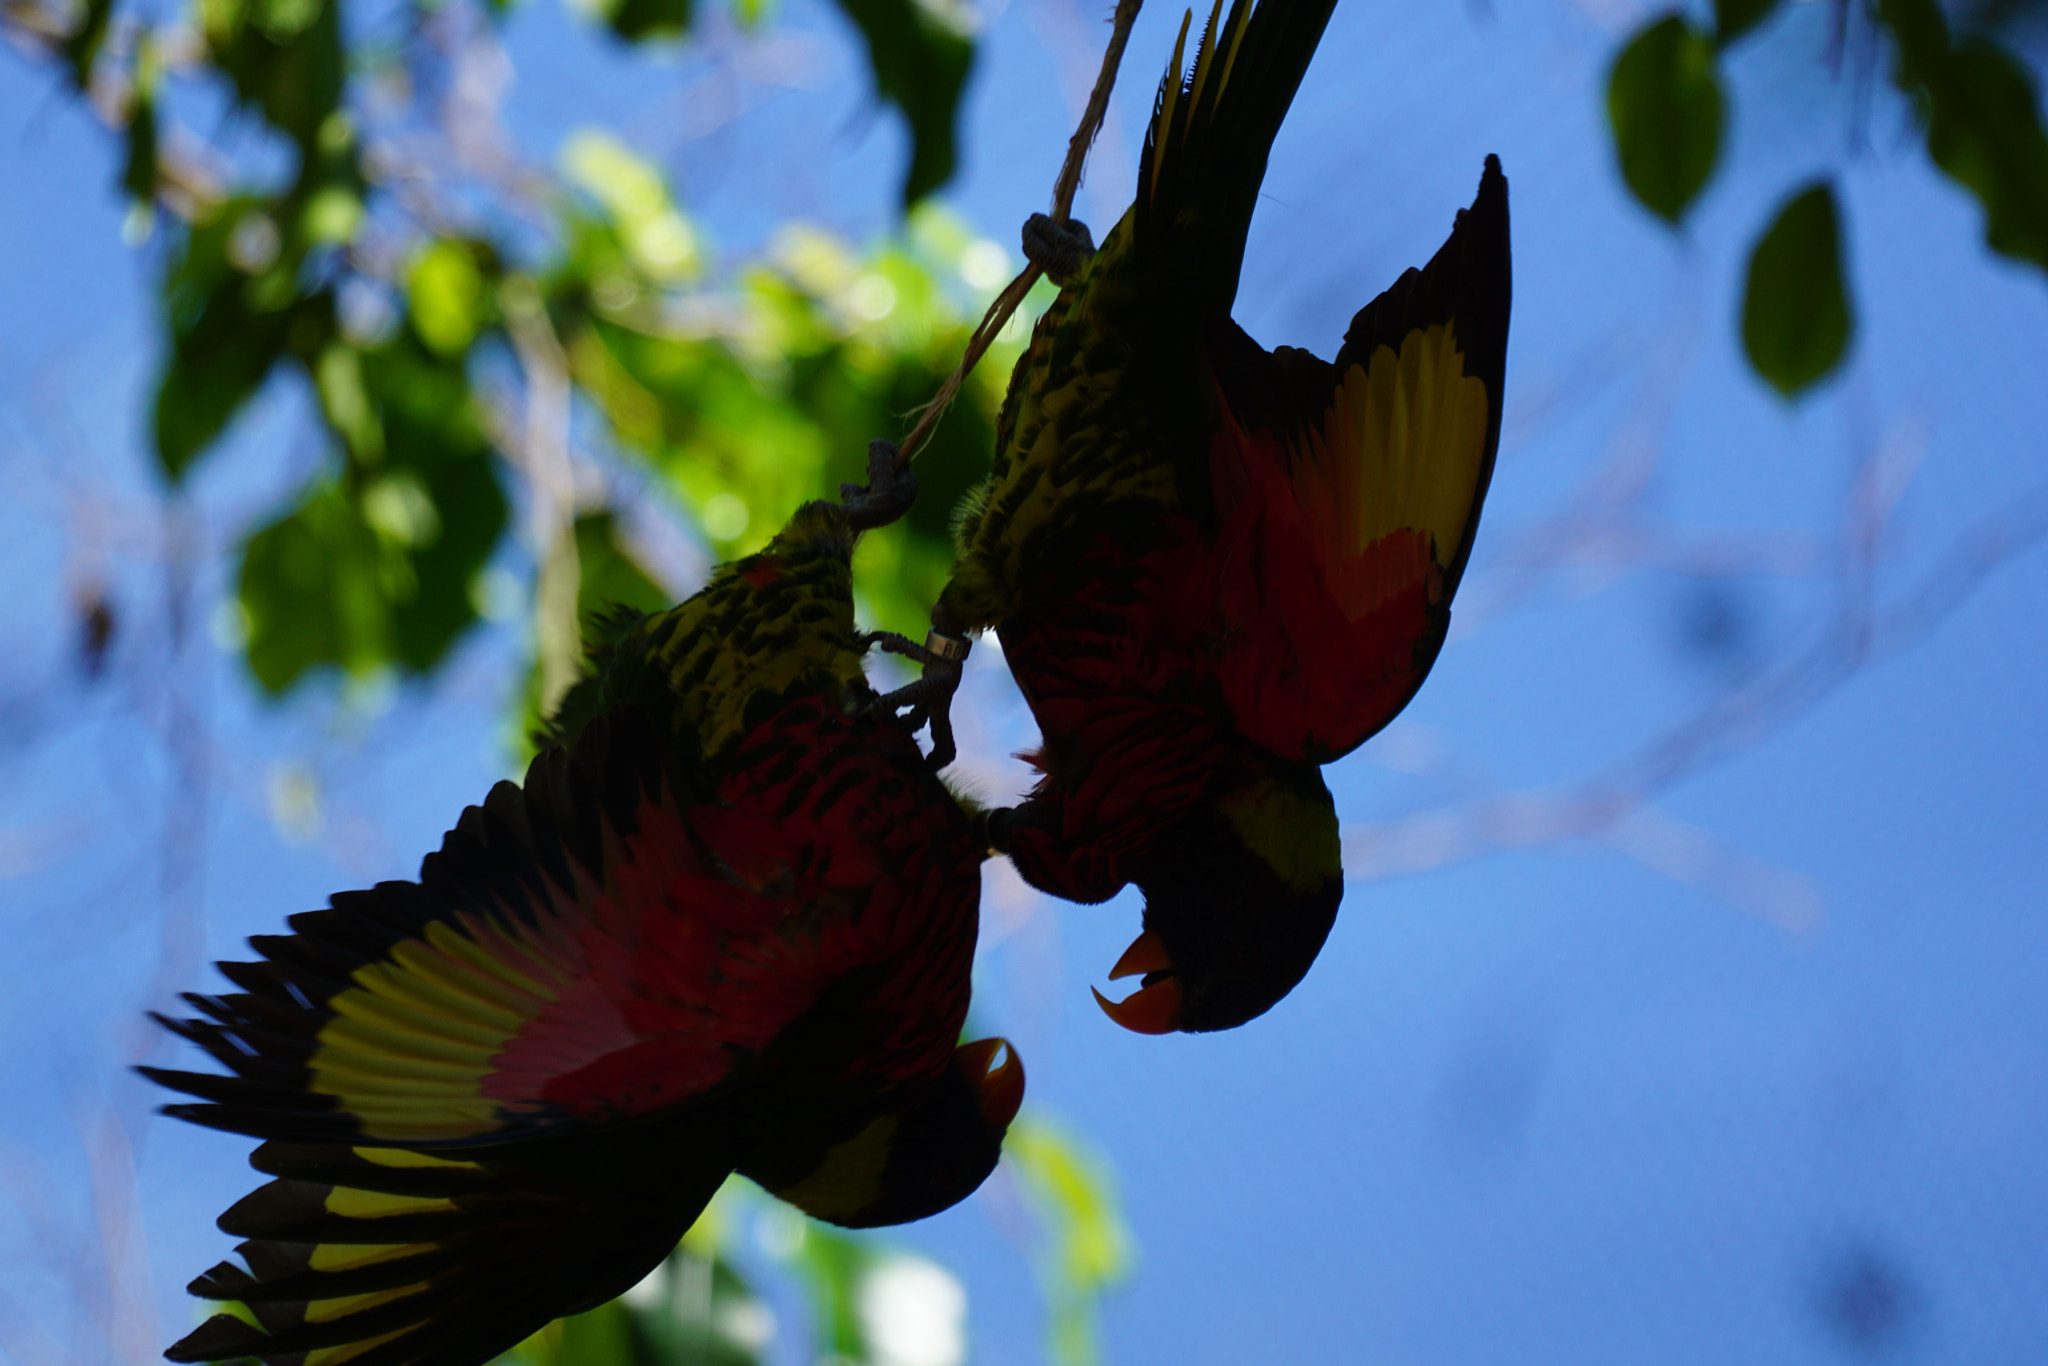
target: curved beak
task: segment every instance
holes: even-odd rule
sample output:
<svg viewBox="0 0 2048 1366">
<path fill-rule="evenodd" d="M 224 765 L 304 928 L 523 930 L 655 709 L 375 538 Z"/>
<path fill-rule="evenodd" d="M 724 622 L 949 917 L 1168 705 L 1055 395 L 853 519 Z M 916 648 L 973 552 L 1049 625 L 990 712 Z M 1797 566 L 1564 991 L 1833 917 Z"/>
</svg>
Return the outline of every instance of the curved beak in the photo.
<svg viewBox="0 0 2048 1366">
<path fill-rule="evenodd" d="M 1109 1018 L 1126 1029 L 1143 1034 L 1164 1034 L 1178 1031 L 1183 994 L 1178 982 L 1169 977 L 1151 986 L 1143 988 L 1121 1002 L 1113 1002 L 1091 987 L 1098 1004 Z"/>
<path fill-rule="evenodd" d="M 1145 985 L 1121 1002 L 1112 1002 L 1095 990 L 1095 999 L 1108 1017 L 1126 1029 L 1143 1034 L 1163 1034 L 1178 1031 L 1183 998 L 1182 989 L 1174 974 L 1173 966 L 1162 939 L 1149 929 L 1136 938 L 1109 972 L 1111 981 L 1140 974 L 1146 979 Z"/>
<path fill-rule="evenodd" d="M 956 1061 L 974 1083 L 979 1097 L 979 1112 L 992 1130 L 1005 1131 L 1020 1109 L 1025 1090 L 1025 1075 L 1020 1056 L 1007 1039 L 996 1037 L 961 1045 L 956 1052 Z M 999 1065 L 995 1065 L 998 1054 L 1002 1057 Z"/>
<path fill-rule="evenodd" d="M 1163 942 L 1156 932 L 1148 930 L 1140 934 L 1126 950 L 1108 974 L 1112 982 L 1129 976 L 1173 971 L 1173 965 Z"/>
</svg>

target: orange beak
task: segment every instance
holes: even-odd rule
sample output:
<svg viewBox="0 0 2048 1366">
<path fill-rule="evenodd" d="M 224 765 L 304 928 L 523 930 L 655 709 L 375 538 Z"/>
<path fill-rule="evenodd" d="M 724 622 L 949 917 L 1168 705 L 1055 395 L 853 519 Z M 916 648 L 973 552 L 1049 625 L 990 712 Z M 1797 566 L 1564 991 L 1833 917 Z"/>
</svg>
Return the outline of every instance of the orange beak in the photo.
<svg viewBox="0 0 2048 1366">
<path fill-rule="evenodd" d="M 1163 971 L 1172 972 L 1173 965 L 1162 940 L 1155 932 L 1147 930 L 1134 940 L 1110 971 L 1109 977 L 1112 981 L 1131 976 Z"/>
<path fill-rule="evenodd" d="M 1025 1090 L 1025 1075 L 1020 1056 L 1007 1039 L 996 1037 L 961 1045 L 956 1052 L 956 1062 L 976 1085 L 981 1116 L 992 1130 L 1005 1131 L 1020 1109 Z M 999 1053 L 1003 1056 L 1000 1065 L 992 1067 Z"/>
<path fill-rule="evenodd" d="M 1135 975 L 1169 974 L 1145 986 L 1121 1002 L 1111 1002 L 1098 991 L 1094 993 L 1098 1004 L 1113 1021 L 1127 1029 L 1144 1034 L 1165 1034 L 1178 1030 L 1183 997 L 1180 983 L 1172 975 L 1173 967 L 1162 940 L 1149 929 L 1135 939 L 1110 971 L 1111 981 Z"/>
</svg>

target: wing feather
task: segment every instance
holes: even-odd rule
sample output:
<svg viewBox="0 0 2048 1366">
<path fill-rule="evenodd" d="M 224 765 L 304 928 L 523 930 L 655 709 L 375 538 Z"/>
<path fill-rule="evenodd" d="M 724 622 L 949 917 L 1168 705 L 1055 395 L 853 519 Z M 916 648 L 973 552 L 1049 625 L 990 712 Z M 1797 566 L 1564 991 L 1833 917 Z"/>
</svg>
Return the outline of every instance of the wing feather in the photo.
<svg viewBox="0 0 2048 1366">
<path fill-rule="evenodd" d="M 475 1153 L 433 1155 L 364 1146 L 267 1142 L 251 1157 L 252 1165 L 274 1177 L 221 1216 L 222 1229 L 245 1238 L 234 1261 L 222 1262 L 190 1284 L 193 1295 L 241 1305 L 241 1314 L 217 1314 L 166 1352 L 179 1363 L 251 1359 L 273 1366 L 423 1366 L 490 1360 L 557 1316 L 588 1307 L 631 1286 L 668 1252 L 723 1179 L 734 1158 L 721 1136 L 731 1125 L 700 1122 L 621 1136 L 542 1141 L 539 1151 L 508 1157 Z"/>
<path fill-rule="evenodd" d="M 420 884 L 386 883 L 290 920 L 295 934 L 251 940 L 267 961 L 225 968 L 246 993 L 198 1000 L 203 1019 L 171 1024 L 235 1074 L 229 1077 L 153 1069 L 149 1075 L 206 1103 L 177 1107 L 181 1116 L 252 1135 L 436 1145 L 497 1142 L 649 1113 L 717 1085 L 744 1055 L 761 1050 L 807 1004 L 804 974 L 766 987 L 784 993 L 745 1012 L 717 1010 L 718 960 L 729 936 L 771 933 L 800 906 L 784 866 L 796 853 L 770 836 L 747 854 L 764 878 L 783 870 L 779 892 L 733 885 L 733 873 L 708 853 L 686 814 L 692 805 L 657 762 L 655 738 L 629 709 L 587 731 L 571 761 L 552 753 L 534 761 L 524 788 L 501 783 L 424 864 Z M 694 807 L 717 825 L 716 807 Z"/>
<path fill-rule="evenodd" d="M 1489 157 L 1475 204 L 1460 213 L 1450 239 L 1423 270 L 1411 270 L 1356 316 L 1334 365 L 1287 347 L 1269 356 L 1231 323 L 1218 328 L 1210 348 L 1218 413 L 1211 441 L 1211 479 L 1221 522 L 1216 563 L 1220 676 L 1238 728 L 1250 739 L 1288 758 L 1326 762 L 1352 750 L 1399 713 L 1429 672 L 1448 627 L 1450 604 L 1470 553 L 1498 445 L 1510 292 L 1506 187 L 1496 159 Z"/>
</svg>

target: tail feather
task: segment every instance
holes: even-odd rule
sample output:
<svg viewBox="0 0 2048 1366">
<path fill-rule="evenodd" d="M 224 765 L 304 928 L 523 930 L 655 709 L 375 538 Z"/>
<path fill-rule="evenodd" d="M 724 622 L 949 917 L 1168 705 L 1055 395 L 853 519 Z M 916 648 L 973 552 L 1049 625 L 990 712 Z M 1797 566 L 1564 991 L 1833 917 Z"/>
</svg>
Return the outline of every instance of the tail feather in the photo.
<svg viewBox="0 0 2048 1366">
<path fill-rule="evenodd" d="M 1183 78 L 1182 63 L 1190 11 L 1161 86 L 1140 163 L 1136 226 L 1139 255 L 1167 274 L 1169 289 L 1203 316 L 1227 315 L 1235 295 L 1246 237 L 1272 146 L 1334 8 L 1335 0 L 1232 0 L 1227 17 L 1216 0 L 1191 68 Z"/>
<path fill-rule="evenodd" d="M 219 1226 L 246 1239 L 236 1250 L 241 1263 L 223 1262 L 190 1283 L 191 1294 L 240 1305 L 241 1314 L 219 1313 L 165 1353 L 178 1363 L 250 1359 L 281 1366 L 479 1366 L 557 1317 L 589 1307 L 630 1287 L 666 1255 L 728 1173 L 729 1153 L 677 1133 L 656 1144 L 630 1136 L 586 1139 L 547 1162 L 314 1143 L 267 1142 L 252 1157 L 252 1165 L 276 1177 L 222 1214 Z M 656 1164 L 645 1159 L 657 1149 L 669 1159 Z"/>
</svg>

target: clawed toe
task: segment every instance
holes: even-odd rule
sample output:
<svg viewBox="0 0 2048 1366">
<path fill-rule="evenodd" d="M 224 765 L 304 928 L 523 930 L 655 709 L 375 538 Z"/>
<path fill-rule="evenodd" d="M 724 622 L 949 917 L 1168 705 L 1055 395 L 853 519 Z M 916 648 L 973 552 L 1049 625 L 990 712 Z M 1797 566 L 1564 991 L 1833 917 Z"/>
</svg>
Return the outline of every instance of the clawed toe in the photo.
<svg viewBox="0 0 2048 1366">
<path fill-rule="evenodd" d="M 857 640 L 862 651 L 878 647 L 886 653 L 903 656 L 923 666 L 929 666 L 941 658 L 924 646 L 899 633 L 881 630 L 861 634 Z"/>
<path fill-rule="evenodd" d="M 934 629 L 922 646 L 897 633 L 882 631 L 868 633 L 860 638 L 863 649 L 875 647 L 913 659 L 923 666 L 922 676 L 907 685 L 874 698 L 870 705 L 910 733 L 929 725 L 932 745 L 927 760 L 934 772 L 943 769 L 956 758 L 956 745 L 950 721 L 950 701 L 960 685 L 963 663 L 971 647 L 967 638 Z"/>
</svg>

